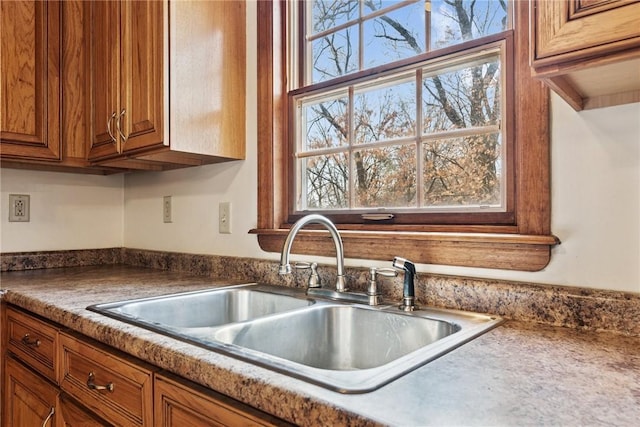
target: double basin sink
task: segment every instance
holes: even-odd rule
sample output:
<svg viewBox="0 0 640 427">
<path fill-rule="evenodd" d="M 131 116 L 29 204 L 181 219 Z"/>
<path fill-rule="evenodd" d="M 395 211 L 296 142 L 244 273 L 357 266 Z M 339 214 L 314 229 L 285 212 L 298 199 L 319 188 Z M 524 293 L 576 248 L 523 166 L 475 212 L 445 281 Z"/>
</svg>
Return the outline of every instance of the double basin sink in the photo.
<svg viewBox="0 0 640 427">
<path fill-rule="evenodd" d="M 343 393 L 361 393 L 374 390 L 419 367 L 474 338 L 500 323 L 500 318 L 480 314 L 450 310 L 421 309 L 408 313 L 401 311 L 395 305 L 382 305 L 374 307 L 308 298 L 302 290 L 253 283 L 156 297 L 93 305 L 87 309 L 271 369 Z"/>
</svg>

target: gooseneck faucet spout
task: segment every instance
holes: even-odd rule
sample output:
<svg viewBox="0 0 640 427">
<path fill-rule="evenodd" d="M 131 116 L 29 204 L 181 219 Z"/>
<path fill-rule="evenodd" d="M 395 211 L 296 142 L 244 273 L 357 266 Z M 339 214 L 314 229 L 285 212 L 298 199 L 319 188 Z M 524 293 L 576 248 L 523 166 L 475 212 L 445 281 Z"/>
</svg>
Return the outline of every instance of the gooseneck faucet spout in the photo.
<svg viewBox="0 0 640 427">
<path fill-rule="evenodd" d="M 297 221 L 291 228 L 284 243 L 281 255 L 279 274 L 283 275 L 292 273 L 292 268 L 290 264 L 290 253 L 293 242 L 299 231 L 307 224 L 319 224 L 324 226 L 330 233 L 334 242 L 336 251 L 337 267 L 336 291 L 341 292 L 347 291 L 344 273 L 344 252 L 342 240 L 336 227 L 329 219 L 324 216 L 317 214 L 310 214 Z"/>
</svg>

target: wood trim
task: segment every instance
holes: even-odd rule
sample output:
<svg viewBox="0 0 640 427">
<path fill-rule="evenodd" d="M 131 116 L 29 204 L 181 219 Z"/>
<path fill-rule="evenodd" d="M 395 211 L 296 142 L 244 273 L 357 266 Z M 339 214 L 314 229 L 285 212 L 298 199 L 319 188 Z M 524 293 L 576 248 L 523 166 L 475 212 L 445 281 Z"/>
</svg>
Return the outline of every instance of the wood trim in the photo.
<svg viewBox="0 0 640 427">
<path fill-rule="evenodd" d="M 257 2 L 258 52 L 257 66 L 258 70 L 258 81 L 257 86 L 259 102 L 257 106 L 258 126 L 258 228 L 276 228 L 284 221 L 285 217 L 280 208 L 283 198 L 276 190 L 286 184 L 286 150 L 287 132 L 286 66 L 284 29 L 286 20 L 285 15 L 286 4 L 281 0 L 261 0 Z"/>
<path fill-rule="evenodd" d="M 489 235 L 446 233 L 353 232 L 349 231 L 341 231 L 344 248 L 345 258 L 391 260 L 395 256 L 400 255 L 418 263 L 528 271 L 539 271 L 547 265 L 550 259 L 550 247 L 560 242 L 552 236 Z M 335 252 L 333 240 L 327 232 L 319 230 L 304 230 L 299 234 L 292 247 L 293 253 L 324 256 L 334 256 Z M 258 236 L 260 247 L 267 252 L 281 252 L 288 230 L 253 230 Z"/>
<path fill-rule="evenodd" d="M 489 244 L 493 243 L 514 244 L 541 245 L 551 245 L 560 243 L 557 237 L 553 236 L 489 233 L 463 233 L 439 232 L 419 233 L 391 231 L 383 232 L 376 232 L 361 230 L 341 230 L 342 237 L 354 240 L 384 240 L 405 239 L 417 242 L 436 242 L 440 241 L 455 242 L 477 243 L 479 242 Z M 331 237 L 325 229 L 304 229 L 299 232 L 299 237 L 304 237 L 317 239 L 324 236 L 329 241 Z M 287 236 L 289 229 L 268 229 L 264 230 L 256 229 L 249 232 L 253 234 L 276 236 Z"/>
<path fill-rule="evenodd" d="M 461 233 L 460 228 L 442 226 L 439 233 L 382 231 L 378 228 L 351 230 L 341 227 L 346 258 L 390 259 L 397 254 L 421 263 L 534 271 L 544 268 L 550 260 L 551 247 L 560 242 L 550 232 L 549 91 L 542 83 L 533 79 L 530 72 L 528 43 L 529 13 L 527 2 L 514 2 L 516 26 L 516 53 L 513 64 L 515 72 L 515 108 L 519 113 L 513 126 L 516 137 L 515 161 L 517 167 L 515 184 L 516 224 L 509 229 L 488 227 L 493 234 L 482 233 L 483 227 L 468 227 L 469 233 Z M 250 232 L 257 234 L 260 247 L 267 252 L 280 252 L 288 230 L 286 195 L 290 193 L 287 187 L 287 119 L 285 41 L 285 2 L 281 0 L 260 0 L 258 6 L 258 227 Z M 306 230 L 298 235 L 291 252 L 305 254 L 334 256 L 333 242 L 326 236 Z"/>
<path fill-rule="evenodd" d="M 516 117 L 515 121 L 516 159 L 516 221 L 519 233 L 526 235 L 550 235 L 551 213 L 550 164 L 549 89 L 541 82 L 532 77 L 529 65 L 529 10 L 526 2 L 515 1 L 515 18 L 514 27 L 521 29 L 515 32 L 515 88 L 516 94 L 515 105 Z"/>
</svg>

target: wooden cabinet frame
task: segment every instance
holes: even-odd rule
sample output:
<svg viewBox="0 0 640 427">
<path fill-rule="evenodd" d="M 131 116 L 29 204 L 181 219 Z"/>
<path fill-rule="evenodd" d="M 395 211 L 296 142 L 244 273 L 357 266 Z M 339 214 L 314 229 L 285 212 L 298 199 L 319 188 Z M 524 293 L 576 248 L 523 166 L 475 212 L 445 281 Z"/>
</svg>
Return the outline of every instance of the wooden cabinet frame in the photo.
<svg viewBox="0 0 640 427">
<path fill-rule="evenodd" d="M 577 111 L 636 102 L 640 102 L 640 27 L 640 2 L 628 0 L 530 0 L 532 29 L 531 60 L 534 75 L 543 81 Z"/>
</svg>

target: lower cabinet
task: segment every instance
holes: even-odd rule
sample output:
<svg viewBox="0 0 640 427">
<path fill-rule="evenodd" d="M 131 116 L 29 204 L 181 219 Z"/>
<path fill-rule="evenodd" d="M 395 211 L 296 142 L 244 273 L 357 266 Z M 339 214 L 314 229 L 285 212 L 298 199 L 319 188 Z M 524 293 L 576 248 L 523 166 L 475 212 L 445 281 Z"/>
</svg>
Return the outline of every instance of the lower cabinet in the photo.
<svg viewBox="0 0 640 427">
<path fill-rule="evenodd" d="M 59 392 L 58 388 L 11 357 L 5 357 L 5 382 L 3 390 L 3 426 L 56 426 L 56 409 Z"/>
<path fill-rule="evenodd" d="M 2 304 L 2 340 L 4 384 L 2 390 L 2 425 L 15 427 L 34 426 L 56 427 L 63 426 L 85 427 L 117 425 L 124 426 L 194 426 L 261 426 L 290 425 L 285 422 L 206 388 L 186 380 L 80 335 L 19 309 Z M 40 365 L 51 367 L 45 370 Z"/>
</svg>

